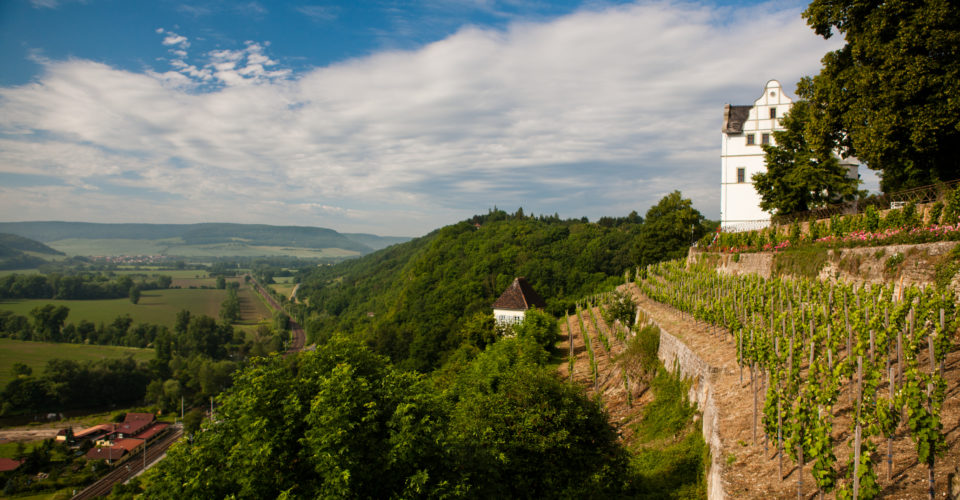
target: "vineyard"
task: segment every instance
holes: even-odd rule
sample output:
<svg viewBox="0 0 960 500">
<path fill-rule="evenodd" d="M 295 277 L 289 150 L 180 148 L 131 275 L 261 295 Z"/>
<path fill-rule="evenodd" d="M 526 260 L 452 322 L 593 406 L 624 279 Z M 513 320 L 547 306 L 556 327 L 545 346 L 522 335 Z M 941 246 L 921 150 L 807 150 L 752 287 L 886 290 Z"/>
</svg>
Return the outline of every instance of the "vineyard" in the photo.
<svg viewBox="0 0 960 500">
<path fill-rule="evenodd" d="M 706 354 L 712 366 L 723 367 L 717 391 L 728 420 L 720 426 L 740 428 L 739 439 L 724 438 L 727 464 L 733 466 L 724 480 L 731 485 L 728 493 L 758 496 L 757 484 L 767 484 L 764 496 L 799 497 L 828 494 L 841 498 L 872 498 L 894 494 L 933 496 L 954 488 L 957 432 L 956 373 L 957 354 L 952 345 L 959 323 L 954 295 L 932 288 L 833 284 L 810 279 L 762 278 L 753 275 L 725 277 L 710 267 L 671 262 L 650 267 L 639 285 L 641 308 L 658 310 L 661 321 L 667 308 L 649 302 L 648 298 L 679 310 L 675 331 L 684 330 L 693 349 Z M 591 326 L 591 314 L 574 316 L 582 330 L 611 336 Z M 780 480 L 793 483 L 789 489 Z"/>
</svg>

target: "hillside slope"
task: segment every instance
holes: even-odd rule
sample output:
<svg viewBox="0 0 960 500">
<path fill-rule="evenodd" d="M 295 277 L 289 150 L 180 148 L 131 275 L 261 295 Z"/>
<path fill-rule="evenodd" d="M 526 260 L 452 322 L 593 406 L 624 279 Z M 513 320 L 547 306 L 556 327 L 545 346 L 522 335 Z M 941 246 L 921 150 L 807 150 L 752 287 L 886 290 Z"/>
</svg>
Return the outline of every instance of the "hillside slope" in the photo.
<svg viewBox="0 0 960 500">
<path fill-rule="evenodd" d="M 339 330 L 362 335 L 379 351 L 408 368 L 427 371 L 437 367 L 448 354 L 463 344 L 471 322 L 481 321 L 477 314 L 490 315 L 492 303 L 517 276 L 524 276 L 547 302 L 547 311 L 558 317 L 573 307 L 579 299 L 620 284 L 623 272 L 653 253 L 664 258 L 677 250 L 684 254 L 692 225 L 674 224 L 682 236 L 677 238 L 663 223 L 684 210 L 682 204 L 646 221 L 636 216 L 603 219 L 595 224 L 580 219 L 562 220 L 557 217 L 533 217 L 496 211 L 451 225 L 419 238 L 337 266 L 317 268 L 302 276 L 298 295 L 309 303 L 314 317 L 307 329 L 315 339 Z M 694 211 L 694 233 L 702 234 L 708 230 L 699 213 Z M 664 199 L 679 200 L 679 192 Z"/>
<path fill-rule="evenodd" d="M 232 244 L 238 247 L 283 247 L 313 249 L 338 249 L 359 254 L 365 254 L 406 239 L 393 237 L 381 237 L 374 235 L 345 235 L 331 229 L 301 226 L 277 226 L 257 224 L 211 223 L 187 224 L 112 224 L 73 222 L 42 221 L 38 222 L 10 222 L 0 223 L 0 231 L 6 232 L 47 243 L 70 240 L 168 240 L 167 244 L 201 245 Z"/>
<path fill-rule="evenodd" d="M 13 234 L 5 233 L 0 233 L 0 269 L 5 270 L 29 269 L 46 263 L 48 258 L 65 255 L 63 253 L 37 241 Z"/>
</svg>

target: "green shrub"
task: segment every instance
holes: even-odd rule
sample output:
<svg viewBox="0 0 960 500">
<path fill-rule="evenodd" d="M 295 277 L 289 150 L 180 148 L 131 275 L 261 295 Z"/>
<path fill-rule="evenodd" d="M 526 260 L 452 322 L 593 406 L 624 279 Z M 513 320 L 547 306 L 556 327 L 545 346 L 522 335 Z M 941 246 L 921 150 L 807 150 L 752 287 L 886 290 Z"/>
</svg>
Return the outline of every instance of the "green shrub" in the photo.
<svg viewBox="0 0 960 500">
<path fill-rule="evenodd" d="M 947 202 L 943 211 L 942 224 L 956 224 L 960 219 L 960 186 L 958 186 L 952 193 L 947 196 Z"/>
<path fill-rule="evenodd" d="M 944 204 L 940 201 L 936 201 L 933 205 L 930 210 L 928 216 L 928 225 L 935 225 L 940 223 L 940 219 L 942 215 Z"/>
<path fill-rule="evenodd" d="M 880 224 L 880 220 L 879 215 L 874 205 L 870 205 L 865 209 L 864 215 L 865 229 L 868 231 L 875 231 L 879 228 Z"/>
</svg>

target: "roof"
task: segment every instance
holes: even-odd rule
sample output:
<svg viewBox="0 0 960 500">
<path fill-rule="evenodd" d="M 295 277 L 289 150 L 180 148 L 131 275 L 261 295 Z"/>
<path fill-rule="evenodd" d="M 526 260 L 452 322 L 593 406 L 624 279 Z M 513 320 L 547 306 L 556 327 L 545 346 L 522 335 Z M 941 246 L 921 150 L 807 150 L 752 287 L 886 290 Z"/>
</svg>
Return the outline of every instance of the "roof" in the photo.
<svg viewBox="0 0 960 500">
<path fill-rule="evenodd" d="M 723 133 L 732 134 L 738 134 L 743 132 L 743 125 L 746 121 L 753 106 L 751 105 L 733 105 L 727 104 L 724 108 L 724 120 L 722 130 Z"/>
<path fill-rule="evenodd" d="M 94 426 L 75 433 L 74 436 L 77 439 L 84 439 L 96 434 L 101 433 L 108 433 L 114 431 L 114 426 L 111 424 L 101 424 Z"/>
<path fill-rule="evenodd" d="M 137 439 L 141 439 L 148 440 L 161 432 L 165 429 L 171 424 L 167 423 L 157 423 L 152 426 L 136 436 Z"/>
<path fill-rule="evenodd" d="M 23 461 L 6 458 L 0 458 L 0 472 L 8 472 L 16 470 L 23 462 Z"/>
<path fill-rule="evenodd" d="M 513 282 L 493 304 L 493 309 L 518 310 L 526 310 L 535 307 L 546 307 L 546 303 L 534 290 L 524 277 L 517 277 Z"/>
<path fill-rule="evenodd" d="M 122 449 L 128 451 L 133 451 L 144 443 L 144 440 L 142 439 L 125 438 L 114 441 L 113 448 L 117 448 Z"/>
<path fill-rule="evenodd" d="M 127 450 L 118 447 L 105 446 L 101 447 L 92 447 L 84 456 L 89 459 L 116 460 L 124 456 L 127 452 Z"/>
<path fill-rule="evenodd" d="M 151 422 L 155 419 L 155 415 L 151 413 L 142 413 L 130 412 L 125 415 L 124 422 L 139 421 L 143 421 L 145 420 Z"/>
</svg>

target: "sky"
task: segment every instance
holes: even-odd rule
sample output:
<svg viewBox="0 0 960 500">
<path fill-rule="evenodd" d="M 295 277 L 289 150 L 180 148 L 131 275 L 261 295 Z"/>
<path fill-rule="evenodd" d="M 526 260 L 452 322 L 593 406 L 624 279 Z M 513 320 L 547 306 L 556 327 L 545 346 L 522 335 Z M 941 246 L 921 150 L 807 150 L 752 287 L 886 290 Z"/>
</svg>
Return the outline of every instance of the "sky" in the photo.
<svg viewBox="0 0 960 500">
<path fill-rule="evenodd" d="M 720 218 L 720 130 L 724 104 L 751 104 L 769 79 L 778 79 L 792 96 L 801 77 L 818 73 L 822 56 L 841 42 L 817 37 L 801 18 L 804 2 L 709 1 L 387 0 L 342 2 L 67 0 L 3 0 L 0 4 L 0 220 L 177 223 L 226 222 L 313 226 L 383 235 L 416 236 L 494 208 L 570 218 L 642 214 L 666 194 L 679 189 L 707 218 Z"/>
</svg>

